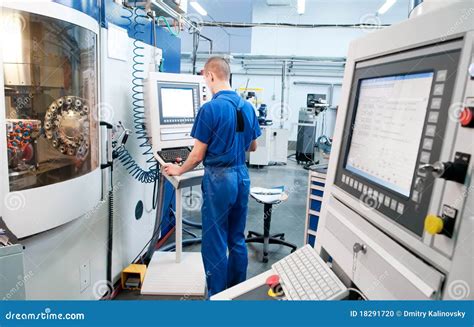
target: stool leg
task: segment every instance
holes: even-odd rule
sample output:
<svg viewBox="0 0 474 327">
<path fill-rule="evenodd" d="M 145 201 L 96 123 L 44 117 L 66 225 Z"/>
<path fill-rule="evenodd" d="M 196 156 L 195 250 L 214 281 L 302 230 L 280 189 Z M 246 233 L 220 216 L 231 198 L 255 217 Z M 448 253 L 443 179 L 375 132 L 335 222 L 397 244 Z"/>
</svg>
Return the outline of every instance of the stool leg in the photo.
<svg viewBox="0 0 474 327">
<path fill-rule="evenodd" d="M 264 204 L 264 234 L 263 255 L 263 260 L 261 260 L 265 263 L 268 262 L 268 248 L 270 236 L 271 215 L 272 213 L 272 205 L 270 204 Z"/>
<path fill-rule="evenodd" d="M 277 233 L 279 234 L 275 234 L 270 237 L 273 238 L 280 238 L 281 240 L 285 240 L 284 239 L 285 234 L 283 233 Z"/>
<path fill-rule="evenodd" d="M 279 239 L 274 238 L 270 239 L 270 244 L 277 244 L 282 245 L 288 247 L 290 247 L 292 249 L 291 252 L 292 253 L 296 251 L 297 250 L 297 246 L 288 242 L 284 241 L 280 239 Z"/>
<path fill-rule="evenodd" d="M 248 243 L 264 243 L 264 239 L 263 236 L 256 236 L 258 237 L 254 237 L 246 238 L 245 242 Z"/>
<path fill-rule="evenodd" d="M 263 236 L 263 235 L 254 231 L 248 231 L 247 238 L 253 237 L 254 236 L 258 237 L 259 236 Z"/>
</svg>

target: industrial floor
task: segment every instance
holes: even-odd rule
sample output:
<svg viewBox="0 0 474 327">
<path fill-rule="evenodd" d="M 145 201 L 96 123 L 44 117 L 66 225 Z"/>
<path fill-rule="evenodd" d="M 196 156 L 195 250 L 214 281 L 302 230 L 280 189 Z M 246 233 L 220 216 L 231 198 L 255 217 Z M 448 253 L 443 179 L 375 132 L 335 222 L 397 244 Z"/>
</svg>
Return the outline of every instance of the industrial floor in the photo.
<svg viewBox="0 0 474 327">
<path fill-rule="evenodd" d="M 284 185 L 289 196 L 288 200 L 272 209 L 271 233 L 284 232 L 286 241 L 294 244 L 300 248 L 304 243 L 304 233 L 308 176 L 309 172 L 289 158 L 287 165 L 269 166 L 261 168 L 249 168 L 252 186 L 265 187 L 270 188 Z M 286 256 L 291 252 L 290 248 L 278 245 L 269 245 L 268 263 L 262 263 L 262 244 L 248 244 L 249 263 L 246 277 L 250 278 L 270 269 L 272 264 Z M 250 198 L 246 231 L 252 230 L 263 234 L 263 205 Z M 183 209 L 186 207 L 192 210 L 183 210 L 183 216 L 200 223 L 200 187 L 193 188 L 194 198 L 183 199 Z M 137 291 L 123 291 L 117 295 L 116 300 L 143 300 L 174 299 L 169 297 L 153 296 L 143 296 Z M 200 244 L 185 247 L 184 251 L 200 252 Z M 202 230 L 185 227 L 186 229 L 200 236 Z M 192 237 L 183 232 L 184 238 Z"/>
</svg>

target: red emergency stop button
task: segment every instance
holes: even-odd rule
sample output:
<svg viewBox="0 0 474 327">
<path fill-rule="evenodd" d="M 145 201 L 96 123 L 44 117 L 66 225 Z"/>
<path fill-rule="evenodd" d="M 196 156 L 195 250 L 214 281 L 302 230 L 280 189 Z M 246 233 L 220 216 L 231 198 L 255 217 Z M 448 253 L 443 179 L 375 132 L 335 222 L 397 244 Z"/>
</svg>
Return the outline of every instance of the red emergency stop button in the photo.
<svg viewBox="0 0 474 327">
<path fill-rule="evenodd" d="M 278 284 L 279 284 L 280 280 L 279 276 L 277 275 L 272 275 L 267 278 L 266 283 L 269 287 L 273 287 Z"/>
<path fill-rule="evenodd" d="M 459 119 L 461 126 L 466 127 L 474 127 L 474 108 L 470 107 L 465 107 L 460 116 Z"/>
</svg>

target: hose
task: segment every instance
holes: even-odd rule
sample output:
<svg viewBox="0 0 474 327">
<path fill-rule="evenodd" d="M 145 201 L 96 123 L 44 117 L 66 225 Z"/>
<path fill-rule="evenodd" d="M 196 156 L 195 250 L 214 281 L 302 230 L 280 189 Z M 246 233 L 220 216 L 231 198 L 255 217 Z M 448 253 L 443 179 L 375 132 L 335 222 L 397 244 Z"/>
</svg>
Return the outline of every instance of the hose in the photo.
<svg viewBox="0 0 474 327">
<path fill-rule="evenodd" d="M 111 146 L 112 132 L 113 126 L 109 123 L 100 120 L 100 126 L 106 126 L 107 130 L 107 163 L 101 165 L 101 169 L 105 169 L 109 168 L 110 176 L 108 195 L 108 230 L 106 254 L 107 262 L 106 271 L 107 287 L 107 291 L 104 297 L 110 299 L 114 293 L 114 288 L 112 272 L 113 258 L 113 233 L 114 211 L 114 202 L 113 179 L 113 172 L 114 164 L 113 166 L 114 155 Z"/>
<path fill-rule="evenodd" d="M 126 12 L 130 15 L 122 15 L 121 17 L 128 21 L 128 26 L 132 25 L 132 16 L 134 22 L 133 26 L 134 50 L 133 48 L 132 96 L 133 118 L 134 127 L 138 142 L 140 142 L 139 147 L 145 149 L 141 154 L 147 158 L 146 163 L 148 166 L 147 170 L 142 168 L 135 160 L 126 148 L 118 149 L 117 154 L 119 160 L 131 176 L 142 183 L 152 183 L 156 181 L 158 165 L 153 155 L 153 151 L 145 127 L 145 111 L 143 91 L 144 55 L 144 46 L 139 44 L 144 33 L 144 25 L 143 20 L 147 18 L 146 14 L 140 14 L 138 8 L 132 9 L 125 5 Z"/>
<path fill-rule="evenodd" d="M 143 83 L 144 63 L 144 46 L 138 43 L 143 41 L 142 37 L 145 33 L 144 28 L 145 24 L 144 19 L 147 23 L 149 17 L 143 9 L 137 7 L 133 8 L 127 5 L 124 5 L 127 15 L 120 16 L 127 21 L 127 27 L 133 26 L 134 49 L 133 50 L 132 94 L 133 120 L 137 140 L 140 142 L 139 147 L 145 149 L 141 154 L 147 157 L 146 164 L 149 166 L 145 170 L 139 165 L 126 148 L 119 149 L 116 154 L 119 160 L 131 176 L 142 183 L 152 183 L 156 181 L 157 177 L 158 164 L 153 154 L 153 150 L 149 141 L 150 139 L 145 128 L 145 111 L 143 91 L 144 87 Z M 180 32 L 179 27 L 174 31 L 164 16 L 159 16 L 156 21 L 163 21 L 165 24 L 169 33 L 174 36 L 178 36 Z M 153 33 L 156 34 L 155 27 L 155 20 L 152 16 L 152 23 Z M 161 61 L 160 70 L 161 70 L 164 60 Z"/>
<path fill-rule="evenodd" d="M 107 283 L 109 290 L 108 296 L 111 296 L 113 293 L 113 279 L 112 274 L 113 240 L 113 231 L 114 209 L 114 204 L 113 189 L 110 189 L 108 193 L 108 200 L 109 204 L 108 209 L 108 228 L 107 251 Z M 110 174 L 111 184 L 112 186 L 113 169 L 113 165 L 110 168 Z"/>
<path fill-rule="evenodd" d="M 182 220 L 183 224 L 188 226 L 193 227 L 198 229 L 202 229 L 202 224 L 197 223 L 184 218 Z"/>
<path fill-rule="evenodd" d="M 178 27 L 174 32 L 170 25 L 166 18 L 163 16 L 159 16 L 157 19 L 158 24 L 161 19 L 165 24 L 166 25 L 169 32 L 171 34 L 176 37 L 179 36 L 180 33 L 179 26 Z"/>
<path fill-rule="evenodd" d="M 131 176 L 142 183 L 152 183 L 156 181 L 157 177 L 158 164 L 153 154 L 153 150 L 150 142 L 150 138 L 147 134 L 145 127 L 146 120 L 145 116 L 143 75 L 144 71 L 144 46 L 138 43 L 143 42 L 142 38 L 145 33 L 144 29 L 149 17 L 143 9 L 124 6 L 126 10 L 127 15 L 121 15 L 127 22 L 128 27 L 133 26 L 134 50 L 133 48 L 132 96 L 133 118 L 134 127 L 138 142 L 140 142 L 139 147 L 145 149 L 141 154 L 147 158 L 146 163 L 148 167 L 144 169 L 139 165 L 126 148 L 117 149 L 117 156 L 119 160 Z M 165 23 L 168 30 L 173 36 L 179 36 L 179 28 L 175 31 L 173 30 L 165 17 L 159 16 L 156 22 L 162 21 Z M 153 33 L 156 33 L 155 28 L 155 22 L 152 16 L 152 23 Z"/>
<path fill-rule="evenodd" d="M 193 238 L 198 238 L 198 235 L 194 233 L 187 229 L 183 228 L 182 227 L 183 232 L 188 234 L 189 235 Z"/>
<path fill-rule="evenodd" d="M 149 246 L 145 255 L 144 256 L 145 261 L 148 262 L 151 260 L 157 244 L 160 238 L 160 233 L 162 225 L 165 220 L 163 220 L 164 204 L 165 178 L 162 174 L 159 174 L 159 190 L 158 190 L 156 207 L 155 216 L 155 226 L 152 238 L 150 239 Z M 174 198 L 175 190 L 173 189 L 173 193 L 170 198 Z"/>
</svg>

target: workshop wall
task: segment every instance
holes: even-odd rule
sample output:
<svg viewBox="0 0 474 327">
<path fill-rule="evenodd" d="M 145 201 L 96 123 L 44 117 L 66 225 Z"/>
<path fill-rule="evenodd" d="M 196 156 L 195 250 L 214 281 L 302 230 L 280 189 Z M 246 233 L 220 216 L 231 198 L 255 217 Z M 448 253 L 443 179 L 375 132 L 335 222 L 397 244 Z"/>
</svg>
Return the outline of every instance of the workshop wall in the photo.
<svg viewBox="0 0 474 327">
<path fill-rule="evenodd" d="M 296 11 L 296 7 L 280 6 L 267 6 L 266 1 L 255 1 L 253 5 L 253 22 L 270 22 L 302 24 L 393 24 L 408 18 L 409 0 L 398 1 L 389 12 L 381 16 L 375 15 L 381 3 L 376 1 L 364 0 L 358 1 L 336 0 L 317 0 L 313 1 L 306 1 L 306 13 L 300 16 Z M 318 56 L 333 57 L 345 57 L 351 41 L 372 31 L 366 29 L 338 28 L 319 28 L 315 29 L 303 28 L 296 29 L 292 28 L 277 28 L 269 30 L 268 28 L 257 27 L 252 30 L 252 43 L 251 50 L 252 54 L 283 55 Z"/>
</svg>

